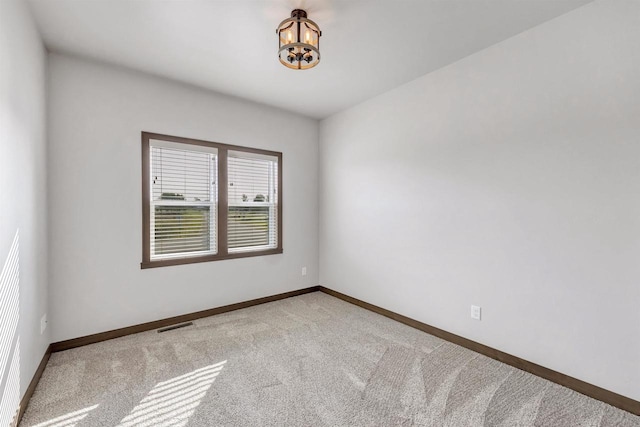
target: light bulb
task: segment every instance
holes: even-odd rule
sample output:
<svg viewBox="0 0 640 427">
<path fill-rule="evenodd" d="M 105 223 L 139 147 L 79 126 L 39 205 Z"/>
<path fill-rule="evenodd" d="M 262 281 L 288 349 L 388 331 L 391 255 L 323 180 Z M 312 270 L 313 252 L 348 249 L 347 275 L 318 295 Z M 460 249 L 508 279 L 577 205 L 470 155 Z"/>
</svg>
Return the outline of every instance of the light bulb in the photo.
<svg viewBox="0 0 640 427">
<path fill-rule="evenodd" d="M 308 30 L 306 30 L 305 35 L 305 43 L 310 44 L 311 44 L 311 32 Z"/>
</svg>

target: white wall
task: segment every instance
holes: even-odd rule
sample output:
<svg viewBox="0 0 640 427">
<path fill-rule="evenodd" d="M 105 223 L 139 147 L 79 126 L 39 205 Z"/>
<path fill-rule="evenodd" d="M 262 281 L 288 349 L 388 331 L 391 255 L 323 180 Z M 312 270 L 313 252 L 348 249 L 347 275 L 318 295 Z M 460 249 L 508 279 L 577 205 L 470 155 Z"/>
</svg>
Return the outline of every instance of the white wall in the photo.
<svg viewBox="0 0 640 427">
<path fill-rule="evenodd" d="M 46 171 L 46 76 L 46 52 L 24 2 L 17 0 L 0 0 L 0 193 L 0 299 L 0 425 L 7 425 L 7 418 L 12 416 L 49 344 L 49 329 L 40 334 L 40 319 L 47 307 L 47 216 Z M 12 362 L 15 370 L 11 371 Z"/>
<path fill-rule="evenodd" d="M 50 161 L 49 187 L 51 240 L 51 312 L 52 342 L 316 285 L 318 281 L 318 207 L 317 203 L 318 121 L 143 74 L 52 53 L 49 57 Z M 279 151 L 283 152 L 283 254 L 141 270 L 141 130 Z M 301 276 L 302 266 L 307 266 L 308 276 Z"/>
<path fill-rule="evenodd" d="M 640 1 L 611 0 L 590 4 L 320 122 L 320 284 L 636 399 L 640 399 L 640 54 Z M 482 322 L 470 319 L 470 304 L 483 306 Z"/>
</svg>

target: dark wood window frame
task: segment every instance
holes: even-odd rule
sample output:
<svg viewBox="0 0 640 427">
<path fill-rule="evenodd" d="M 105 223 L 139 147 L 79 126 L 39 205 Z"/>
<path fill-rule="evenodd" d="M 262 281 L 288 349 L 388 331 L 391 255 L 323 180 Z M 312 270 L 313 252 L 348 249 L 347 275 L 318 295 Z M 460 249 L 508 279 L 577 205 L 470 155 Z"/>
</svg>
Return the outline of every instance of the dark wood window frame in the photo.
<svg viewBox="0 0 640 427">
<path fill-rule="evenodd" d="M 273 151 L 180 137 L 147 132 L 142 132 L 142 256 L 141 269 L 212 261 L 277 254 L 283 253 L 282 240 L 282 214 L 283 198 L 282 183 L 283 179 L 282 170 L 282 153 Z M 151 260 L 151 252 L 150 208 L 151 204 L 150 177 L 150 140 L 158 140 L 193 145 L 212 147 L 218 149 L 218 179 L 217 240 L 217 254 L 153 260 Z M 228 207 L 228 190 L 227 157 L 228 151 L 235 151 L 272 156 L 278 158 L 277 207 L 277 248 L 253 251 L 229 253 L 227 245 Z"/>
</svg>

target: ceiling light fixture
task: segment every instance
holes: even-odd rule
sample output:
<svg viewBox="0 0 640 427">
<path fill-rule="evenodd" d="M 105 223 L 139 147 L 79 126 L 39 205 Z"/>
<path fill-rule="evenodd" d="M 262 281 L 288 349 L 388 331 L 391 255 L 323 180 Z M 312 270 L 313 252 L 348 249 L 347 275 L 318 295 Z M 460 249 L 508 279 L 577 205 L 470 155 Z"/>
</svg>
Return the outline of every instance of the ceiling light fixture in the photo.
<svg viewBox="0 0 640 427">
<path fill-rule="evenodd" d="M 288 68 L 302 70 L 312 68 L 320 62 L 319 39 L 322 34 L 317 24 L 307 18 L 307 12 L 301 9 L 296 9 L 291 12 L 291 17 L 281 22 L 276 31 L 279 39 L 279 48 L 278 53 L 280 62 Z"/>
</svg>

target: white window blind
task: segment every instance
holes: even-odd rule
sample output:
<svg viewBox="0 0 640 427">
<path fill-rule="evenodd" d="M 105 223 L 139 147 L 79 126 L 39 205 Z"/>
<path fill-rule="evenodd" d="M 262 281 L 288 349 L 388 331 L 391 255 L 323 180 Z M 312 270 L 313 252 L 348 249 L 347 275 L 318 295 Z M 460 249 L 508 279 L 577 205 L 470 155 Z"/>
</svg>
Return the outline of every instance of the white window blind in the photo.
<svg viewBox="0 0 640 427">
<path fill-rule="evenodd" d="M 217 241 L 216 237 L 217 225 L 217 152 L 216 148 L 151 140 L 150 145 L 151 200 L 150 213 L 151 259 L 160 259 L 213 254 L 217 253 Z"/>
<path fill-rule="evenodd" d="M 277 157 L 261 155 L 238 151 L 228 151 L 228 249 L 230 253 L 248 251 L 271 249 L 278 246 L 277 214 L 278 188 L 278 161 Z"/>
</svg>

